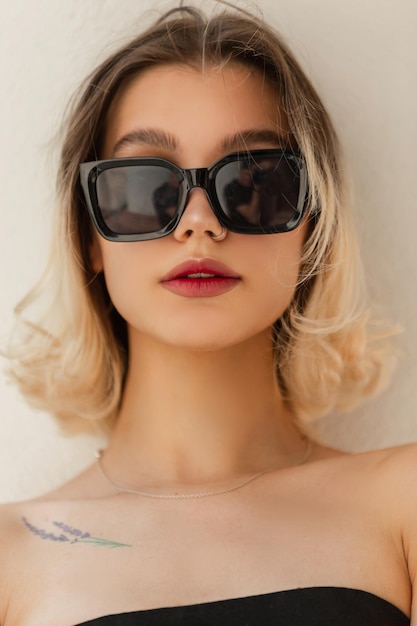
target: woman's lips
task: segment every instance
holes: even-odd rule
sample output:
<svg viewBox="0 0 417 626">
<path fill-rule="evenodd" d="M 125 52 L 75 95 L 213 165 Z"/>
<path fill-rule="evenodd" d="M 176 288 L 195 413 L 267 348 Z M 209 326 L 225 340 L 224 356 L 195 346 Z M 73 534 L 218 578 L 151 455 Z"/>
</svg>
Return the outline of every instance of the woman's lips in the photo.
<svg viewBox="0 0 417 626">
<path fill-rule="evenodd" d="M 234 288 L 239 282 L 240 278 L 232 278 L 216 276 L 214 277 L 189 278 L 183 277 L 161 282 L 162 286 L 173 293 L 187 297 L 211 297 L 221 295 Z"/>
<path fill-rule="evenodd" d="M 241 279 L 240 276 L 224 264 L 213 259 L 203 259 L 199 260 L 188 260 L 176 266 L 162 278 L 161 283 L 162 286 L 172 292 L 187 297 L 211 297 L 223 294 L 232 289 L 238 284 Z"/>
</svg>

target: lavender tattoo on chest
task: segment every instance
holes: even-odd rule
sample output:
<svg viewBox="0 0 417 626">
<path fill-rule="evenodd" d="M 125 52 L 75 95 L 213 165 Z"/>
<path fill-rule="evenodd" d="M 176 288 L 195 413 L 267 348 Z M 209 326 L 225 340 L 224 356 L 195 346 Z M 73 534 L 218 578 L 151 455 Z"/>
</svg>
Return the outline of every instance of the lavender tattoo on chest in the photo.
<svg viewBox="0 0 417 626">
<path fill-rule="evenodd" d="M 51 523 L 54 527 L 53 531 L 38 527 L 29 521 L 26 517 L 22 517 L 22 522 L 32 534 L 39 537 L 43 540 L 66 543 L 68 544 L 85 543 L 103 547 L 114 548 L 132 547 L 132 545 L 92 536 L 90 533 L 72 527 L 60 521 L 52 521 Z"/>
</svg>

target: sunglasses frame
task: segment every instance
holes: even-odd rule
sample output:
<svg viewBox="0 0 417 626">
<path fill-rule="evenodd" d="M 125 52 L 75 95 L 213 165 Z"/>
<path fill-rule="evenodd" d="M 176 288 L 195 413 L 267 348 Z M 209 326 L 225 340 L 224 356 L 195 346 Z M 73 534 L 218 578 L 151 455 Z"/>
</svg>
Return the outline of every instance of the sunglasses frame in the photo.
<svg viewBox="0 0 417 626">
<path fill-rule="evenodd" d="M 220 224 L 229 231 L 242 234 L 273 234 L 289 232 L 295 229 L 300 223 L 305 213 L 308 201 L 308 179 L 305 161 L 299 153 L 285 149 L 266 149 L 241 152 L 234 152 L 223 157 L 207 168 L 182 169 L 173 163 L 165 159 L 157 157 L 146 157 L 122 158 L 87 162 L 80 164 L 80 180 L 89 213 L 94 225 L 101 236 L 110 241 L 117 242 L 130 242 L 151 240 L 164 237 L 172 233 L 178 225 L 185 210 L 190 191 L 195 188 L 201 188 L 205 191 L 210 205 Z M 243 159 L 255 161 L 264 158 L 287 158 L 295 163 L 300 176 L 299 199 L 294 217 L 284 225 L 265 227 L 241 224 L 237 225 L 223 211 L 215 189 L 215 181 L 217 172 L 225 165 Z M 98 200 L 96 184 L 99 174 L 107 169 L 138 165 L 162 166 L 175 174 L 178 180 L 179 186 L 178 206 L 175 215 L 165 227 L 160 230 L 146 233 L 118 234 L 108 228 L 104 221 Z"/>
</svg>

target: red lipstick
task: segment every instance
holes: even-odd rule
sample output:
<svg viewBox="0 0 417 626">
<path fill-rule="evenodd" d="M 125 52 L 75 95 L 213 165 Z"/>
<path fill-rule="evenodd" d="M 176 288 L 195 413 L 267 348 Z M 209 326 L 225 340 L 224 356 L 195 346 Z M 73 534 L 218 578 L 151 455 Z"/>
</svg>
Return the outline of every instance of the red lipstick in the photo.
<svg viewBox="0 0 417 626">
<path fill-rule="evenodd" d="M 200 260 L 190 259 L 176 266 L 162 278 L 161 283 L 162 286 L 172 292 L 187 297 L 212 297 L 220 295 L 234 288 L 240 280 L 240 276 L 234 272 L 231 268 L 220 262 L 213 259 L 202 259 Z"/>
</svg>

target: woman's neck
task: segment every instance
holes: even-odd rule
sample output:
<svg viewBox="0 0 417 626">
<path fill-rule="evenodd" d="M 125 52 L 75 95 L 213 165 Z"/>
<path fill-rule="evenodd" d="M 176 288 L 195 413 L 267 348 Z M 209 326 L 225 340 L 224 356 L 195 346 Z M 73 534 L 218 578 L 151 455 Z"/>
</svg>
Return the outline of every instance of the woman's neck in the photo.
<svg viewBox="0 0 417 626">
<path fill-rule="evenodd" d="M 119 479 L 128 478 L 130 483 L 142 480 L 190 484 L 204 483 L 295 463 L 302 455 L 305 443 L 292 421 L 290 412 L 283 400 L 274 373 L 272 344 L 269 334 L 265 333 L 236 346 L 216 351 L 192 351 L 155 343 L 149 336 L 131 344 L 129 369 L 120 414 L 106 453 L 109 463 L 117 464 Z"/>
</svg>

